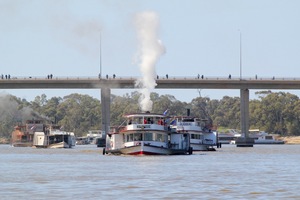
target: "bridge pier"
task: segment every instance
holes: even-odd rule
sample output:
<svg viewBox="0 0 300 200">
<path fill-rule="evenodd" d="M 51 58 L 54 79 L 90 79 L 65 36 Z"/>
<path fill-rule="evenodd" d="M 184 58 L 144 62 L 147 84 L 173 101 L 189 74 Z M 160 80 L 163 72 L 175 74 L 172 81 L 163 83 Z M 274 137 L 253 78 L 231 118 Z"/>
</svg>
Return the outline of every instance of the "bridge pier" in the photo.
<svg viewBox="0 0 300 200">
<path fill-rule="evenodd" d="M 101 88 L 101 104 L 102 120 L 102 133 L 105 133 L 105 136 L 102 137 L 106 138 L 106 134 L 109 132 L 110 120 L 110 102 L 111 90 L 112 89 L 104 87 L 106 88 Z"/>
<path fill-rule="evenodd" d="M 241 89 L 240 92 L 240 102 L 241 122 L 241 134 L 243 134 L 245 135 L 241 137 L 236 139 L 236 143 L 237 147 L 253 147 L 254 141 L 254 140 L 248 137 L 249 127 L 249 90 L 247 89 Z"/>
</svg>

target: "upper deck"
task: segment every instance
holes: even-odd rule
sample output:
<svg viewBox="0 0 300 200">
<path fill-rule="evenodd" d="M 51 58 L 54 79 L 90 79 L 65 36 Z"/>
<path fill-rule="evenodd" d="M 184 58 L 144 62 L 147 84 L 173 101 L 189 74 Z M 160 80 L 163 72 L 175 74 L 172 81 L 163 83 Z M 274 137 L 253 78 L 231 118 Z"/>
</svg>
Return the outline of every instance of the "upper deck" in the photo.
<svg viewBox="0 0 300 200">
<path fill-rule="evenodd" d="M 129 114 L 125 115 L 126 120 L 118 127 L 118 131 L 115 127 L 113 131 L 113 132 L 126 131 L 145 130 L 151 130 L 168 131 L 168 126 L 167 122 L 169 117 L 161 114 L 143 113 L 138 113 L 134 114 Z"/>
<path fill-rule="evenodd" d="M 172 121 L 171 122 L 171 128 L 175 128 L 178 131 L 203 131 L 205 128 L 205 120 L 202 120 L 199 118 L 187 116 L 181 116 L 179 117 L 174 117 Z"/>
</svg>

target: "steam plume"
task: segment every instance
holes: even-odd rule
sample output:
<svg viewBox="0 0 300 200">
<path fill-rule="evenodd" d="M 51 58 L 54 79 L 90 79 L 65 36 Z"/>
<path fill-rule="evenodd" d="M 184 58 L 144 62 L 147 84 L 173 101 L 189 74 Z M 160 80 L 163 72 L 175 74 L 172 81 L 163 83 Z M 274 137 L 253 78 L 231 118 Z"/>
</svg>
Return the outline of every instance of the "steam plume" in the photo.
<svg viewBox="0 0 300 200">
<path fill-rule="evenodd" d="M 142 111 L 151 111 L 153 103 L 150 98 L 150 94 L 157 84 L 155 80 L 156 76 L 155 66 L 157 62 L 160 57 L 166 51 L 162 44 L 158 38 L 159 20 L 158 15 L 154 12 L 148 12 L 141 12 L 136 15 L 135 22 L 139 44 L 138 54 L 139 56 L 139 65 L 142 77 L 137 81 L 136 86 L 142 88 L 140 91 L 141 92 L 140 105 Z"/>
</svg>

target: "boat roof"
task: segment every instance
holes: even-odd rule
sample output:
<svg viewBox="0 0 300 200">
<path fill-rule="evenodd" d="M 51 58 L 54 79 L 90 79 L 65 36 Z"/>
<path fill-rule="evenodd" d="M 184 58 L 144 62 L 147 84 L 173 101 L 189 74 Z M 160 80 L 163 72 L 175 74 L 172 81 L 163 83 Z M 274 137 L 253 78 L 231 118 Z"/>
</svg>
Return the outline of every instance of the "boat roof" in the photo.
<svg viewBox="0 0 300 200">
<path fill-rule="evenodd" d="M 150 113 L 146 112 L 148 113 L 136 113 L 126 114 L 123 116 L 127 118 L 134 117 L 146 117 L 144 116 L 149 117 L 157 117 L 164 118 L 168 117 L 168 116 L 161 114 L 154 113 Z"/>
<path fill-rule="evenodd" d="M 257 129 L 249 129 L 249 132 L 259 132 L 261 130 Z"/>
</svg>

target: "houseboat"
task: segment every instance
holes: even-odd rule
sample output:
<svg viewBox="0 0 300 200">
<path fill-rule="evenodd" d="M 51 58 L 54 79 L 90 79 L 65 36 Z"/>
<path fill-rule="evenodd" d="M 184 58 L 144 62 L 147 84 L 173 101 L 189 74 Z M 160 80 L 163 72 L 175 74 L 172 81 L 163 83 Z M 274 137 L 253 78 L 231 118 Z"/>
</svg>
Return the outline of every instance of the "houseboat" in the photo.
<svg viewBox="0 0 300 200">
<path fill-rule="evenodd" d="M 76 141 L 75 136 L 73 132 L 70 132 L 62 131 L 60 126 L 56 125 L 49 125 L 45 131 L 43 132 L 35 132 L 34 135 L 33 142 L 33 146 L 37 148 L 71 148 L 75 146 Z"/>
<path fill-rule="evenodd" d="M 189 112 L 187 116 L 181 116 L 173 117 L 172 122 L 171 120 L 170 127 L 171 129 L 175 129 L 177 133 L 184 133 L 189 135 L 190 139 L 190 146 L 193 150 L 194 151 L 215 151 L 214 146 L 217 146 L 217 130 L 213 130 L 212 127 L 206 124 L 206 120 L 203 120 L 199 118 L 189 116 Z"/>
<path fill-rule="evenodd" d="M 14 127 L 14 131 L 12 132 L 11 139 L 11 145 L 14 147 L 32 147 L 33 145 L 34 133 L 37 132 L 41 132 L 45 131 L 45 127 L 44 122 L 43 120 L 27 120 L 25 124 L 18 124 L 18 125 Z"/>
<path fill-rule="evenodd" d="M 284 144 L 284 142 L 285 141 L 276 139 L 273 135 L 269 134 L 268 133 L 264 131 L 260 131 L 259 129 L 250 129 L 249 132 L 249 137 L 254 139 L 254 144 Z"/>
</svg>

